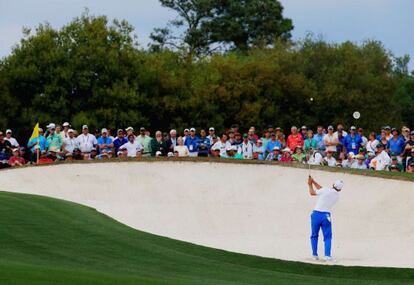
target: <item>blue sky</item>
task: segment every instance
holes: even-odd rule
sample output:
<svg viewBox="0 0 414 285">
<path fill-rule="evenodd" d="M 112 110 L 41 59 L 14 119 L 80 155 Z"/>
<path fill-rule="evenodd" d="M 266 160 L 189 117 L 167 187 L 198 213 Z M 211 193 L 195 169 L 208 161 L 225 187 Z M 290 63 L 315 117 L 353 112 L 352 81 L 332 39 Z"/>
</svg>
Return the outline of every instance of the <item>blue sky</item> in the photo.
<svg viewBox="0 0 414 285">
<path fill-rule="evenodd" d="M 391 50 L 397 57 L 408 53 L 412 59 L 410 65 L 412 70 L 414 66 L 414 35 L 413 22 L 414 0 L 281 0 L 285 10 L 285 16 L 291 18 L 295 26 L 293 34 L 294 39 L 301 39 L 309 32 L 322 36 L 327 41 L 339 43 L 348 40 L 359 43 L 367 39 L 373 39 L 382 41 L 387 49 Z M 146 46 L 148 42 L 148 36 L 154 27 L 161 27 L 174 16 L 172 12 L 160 6 L 158 0 L 121 0 L 115 1 L 99 0 L 0 0 L 0 57 L 6 56 L 11 52 L 11 47 L 19 41 L 23 26 L 33 27 L 39 23 L 47 21 L 57 29 L 75 17 L 81 14 L 85 7 L 89 8 L 91 14 L 98 15 L 103 14 L 113 18 L 126 19 L 134 26 L 142 46 Z"/>
</svg>

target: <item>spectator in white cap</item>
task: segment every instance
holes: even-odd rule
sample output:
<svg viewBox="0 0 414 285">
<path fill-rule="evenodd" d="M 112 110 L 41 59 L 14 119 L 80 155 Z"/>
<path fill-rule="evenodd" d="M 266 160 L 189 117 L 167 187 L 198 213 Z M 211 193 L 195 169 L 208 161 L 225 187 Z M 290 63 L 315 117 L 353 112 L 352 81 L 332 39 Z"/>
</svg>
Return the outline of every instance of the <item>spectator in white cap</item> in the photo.
<svg viewBox="0 0 414 285">
<path fill-rule="evenodd" d="M 243 160 L 243 156 L 239 153 L 238 154 L 238 150 L 237 146 L 231 146 L 226 149 L 226 155 L 222 157 L 225 158 L 236 159 Z"/>
<path fill-rule="evenodd" d="M 12 137 L 12 130 L 8 129 L 6 131 L 6 137 L 4 139 L 7 141 L 9 141 L 13 148 L 18 148 L 20 147 L 19 144 L 16 139 Z"/>
<path fill-rule="evenodd" d="M 337 165 L 336 159 L 333 156 L 334 152 L 331 150 L 327 150 L 326 153 L 326 157 L 324 157 L 323 162 L 324 160 L 324 164 L 328 165 L 330 167 L 336 167 Z"/>
<path fill-rule="evenodd" d="M 208 130 L 208 134 L 207 138 L 210 140 L 210 145 L 213 145 L 213 138 L 216 134 L 215 135 L 216 130 L 212 127 L 211 126 Z"/>
<path fill-rule="evenodd" d="M 354 169 L 367 169 L 367 166 L 365 162 L 365 157 L 363 155 L 359 154 L 355 156 L 356 162 L 351 165 L 351 168 Z"/>
<path fill-rule="evenodd" d="M 183 138 L 183 141 L 185 145 L 185 142 L 186 138 L 190 135 L 190 131 L 187 127 L 185 130 L 184 128 L 184 134 L 182 138 Z"/>
<path fill-rule="evenodd" d="M 49 135 L 47 137 L 47 141 L 49 153 L 51 151 L 58 153 L 62 152 L 61 151 L 62 146 L 63 142 L 62 137 L 55 132 L 56 128 L 56 126 L 54 123 L 50 123 L 48 126 Z"/>
<path fill-rule="evenodd" d="M 189 151 L 187 147 L 187 146 L 184 145 L 184 141 L 182 137 L 179 137 L 177 140 L 177 146 L 174 147 L 174 153 L 177 153 L 178 155 L 178 157 L 188 157 L 189 155 Z"/>
<path fill-rule="evenodd" d="M 353 165 L 357 162 L 354 160 L 354 156 L 355 156 L 353 152 L 349 152 L 347 156 L 347 159 L 344 159 L 342 162 L 342 167 L 345 168 L 353 168 Z"/>
<path fill-rule="evenodd" d="M 101 135 L 98 139 L 97 141 L 99 152 L 100 157 L 105 158 L 111 158 L 113 154 L 113 148 L 114 146 L 112 138 L 109 137 L 108 129 L 104 128 L 101 131 Z"/>
<path fill-rule="evenodd" d="M 269 153 L 266 158 L 267 161 L 280 161 L 281 157 L 280 151 L 280 147 L 279 146 L 275 146 L 272 151 L 272 152 Z"/>
<path fill-rule="evenodd" d="M 74 131 L 73 129 L 69 129 L 67 133 L 69 135 L 63 141 L 62 150 L 63 156 L 67 157 L 69 156 L 73 156 L 73 155 L 75 148 L 79 148 L 79 146 L 78 142 L 74 136 Z"/>
<path fill-rule="evenodd" d="M 191 128 L 190 130 L 190 134 L 186 139 L 184 143 L 187 147 L 189 151 L 189 156 L 192 157 L 197 157 L 198 155 L 199 139 L 196 135 L 196 130 L 195 128 Z"/>
<path fill-rule="evenodd" d="M 8 161 L 8 164 L 12 167 L 20 167 L 25 165 L 26 163 L 25 159 L 24 158 L 20 156 L 20 153 L 19 148 L 14 148 L 12 151 L 12 155 Z"/>
<path fill-rule="evenodd" d="M 64 122 L 62 125 L 63 129 L 60 133 L 60 136 L 61 134 L 63 141 L 66 138 L 70 137 L 69 136 L 68 132 L 71 126 L 69 123 L 70 122 Z"/>
<path fill-rule="evenodd" d="M 95 148 L 97 144 L 97 140 L 95 136 L 89 133 L 89 129 L 87 125 L 83 125 L 82 128 L 82 134 L 79 135 L 76 139 L 78 143 L 79 147 L 80 150 L 84 158 L 84 159 L 88 160 L 91 152 L 93 148 Z"/>
<path fill-rule="evenodd" d="M 265 160 L 265 146 L 264 148 L 262 139 L 259 139 L 253 147 L 253 158 L 257 160 Z"/>
<path fill-rule="evenodd" d="M 130 134 L 134 134 L 134 128 L 130 126 L 125 129 L 126 133 L 126 134 L 127 139 Z"/>
<path fill-rule="evenodd" d="M 142 154 L 143 148 L 142 144 L 138 142 L 135 138 L 135 135 L 131 133 L 131 134 L 128 135 L 128 142 L 120 147 L 121 151 L 122 149 L 126 149 L 127 153 L 127 157 L 133 158 L 138 157 L 140 157 Z"/>
</svg>

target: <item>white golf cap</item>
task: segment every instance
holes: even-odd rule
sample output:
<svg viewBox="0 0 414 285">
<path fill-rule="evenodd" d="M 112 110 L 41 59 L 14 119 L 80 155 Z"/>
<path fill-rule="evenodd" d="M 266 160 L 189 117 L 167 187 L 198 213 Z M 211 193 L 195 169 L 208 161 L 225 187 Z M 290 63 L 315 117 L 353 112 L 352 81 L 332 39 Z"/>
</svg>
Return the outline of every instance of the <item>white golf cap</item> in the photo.
<svg viewBox="0 0 414 285">
<path fill-rule="evenodd" d="M 134 131 L 134 128 L 130 126 L 131 127 L 126 128 L 126 131 Z"/>
<path fill-rule="evenodd" d="M 197 130 L 194 128 L 192 128 L 189 130 L 195 132 Z"/>
<path fill-rule="evenodd" d="M 185 131 L 183 132 L 189 132 L 189 129 L 187 128 L 183 130 Z"/>
<path fill-rule="evenodd" d="M 87 125 L 83 125 L 82 127 L 82 131 L 84 129 L 88 129 L 88 126 Z"/>
<path fill-rule="evenodd" d="M 108 133 L 108 130 L 105 128 L 104 127 L 101 131 L 101 133 Z"/>
<path fill-rule="evenodd" d="M 69 129 L 68 132 L 69 133 L 74 133 L 74 130 L 73 129 Z"/>
<path fill-rule="evenodd" d="M 49 129 L 55 129 L 56 127 L 57 126 L 53 123 L 51 123 L 46 127 Z"/>
<path fill-rule="evenodd" d="M 8 134 L 6 133 L 11 133 L 13 132 L 9 129 L 7 129 L 5 133 Z"/>
<path fill-rule="evenodd" d="M 214 127 L 210 127 L 209 130 L 210 131 L 215 131 Z"/>
<path fill-rule="evenodd" d="M 344 182 L 341 180 L 336 180 L 333 185 L 334 188 L 338 190 L 342 190 L 343 186 L 344 186 Z"/>
<path fill-rule="evenodd" d="M 280 150 L 280 147 L 278 146 L 276 146 L 272 149 L 275 150 Z M 287 150 L 290 151 L 290 150 L 291 149 Z M 285 150 L 284 149 L 284 151 L 285 151 Z"/>
<path fill-rule="evenodd" d="M 62 126 L 65 127 L 70 127 L 70 126 L 69 122 L 64 122 Z"/>
</svg>

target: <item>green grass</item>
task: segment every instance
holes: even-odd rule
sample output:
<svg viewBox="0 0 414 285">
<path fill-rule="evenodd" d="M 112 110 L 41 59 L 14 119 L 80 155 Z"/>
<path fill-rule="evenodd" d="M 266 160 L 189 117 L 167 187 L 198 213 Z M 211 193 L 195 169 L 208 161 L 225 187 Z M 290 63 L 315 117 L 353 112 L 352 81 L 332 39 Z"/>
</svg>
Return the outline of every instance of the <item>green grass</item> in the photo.
<svg viewBox="0 0 414 285">
<path fill-rule="evenodd" d="M 134 230 L 111 219 L 90 208 L 59 200 L 37 196 L 0 192 L 0 285 L 17 284 L 66 284 L 70 285 L 85 284 L 234 284 L 404 284 L 414 283 L 414 270 L 331 266 L 319 266 L 293 262 L 289 262 L 232 253 L 194 245 L 157 236 Z"/>
</svg>

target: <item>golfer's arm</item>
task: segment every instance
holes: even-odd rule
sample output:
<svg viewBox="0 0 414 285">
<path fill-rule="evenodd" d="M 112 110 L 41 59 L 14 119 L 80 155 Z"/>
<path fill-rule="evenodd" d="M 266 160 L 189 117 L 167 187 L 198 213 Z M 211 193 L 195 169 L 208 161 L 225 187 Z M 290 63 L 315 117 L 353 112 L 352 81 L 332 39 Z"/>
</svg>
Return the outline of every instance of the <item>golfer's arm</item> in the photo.
<svg viewBox="0 0 414 285">
<path fill-rule="evenodd" d="M 309 194 L 312 196 L 316 196 L 317 194 L 313 187 L 313 184 L 308 185 L 309 187 Z"/>
<path fill-rule="evenodd" d="M 315 181 L 313 181 L 313 186 L 314 184 L 317 190 L 318 190 L 322 188 L 322 186 L 321 186 Z"/>
</svg>

